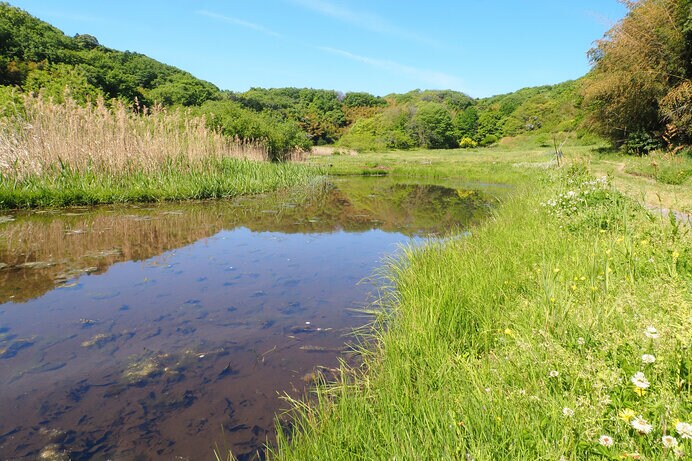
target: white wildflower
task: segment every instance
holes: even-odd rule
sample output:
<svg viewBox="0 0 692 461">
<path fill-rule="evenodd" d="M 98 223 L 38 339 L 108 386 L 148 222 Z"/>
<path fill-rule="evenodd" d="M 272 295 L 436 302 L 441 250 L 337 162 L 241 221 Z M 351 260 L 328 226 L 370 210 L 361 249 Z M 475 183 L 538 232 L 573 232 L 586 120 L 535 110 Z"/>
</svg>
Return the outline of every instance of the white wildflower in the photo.
<svg viewBox="0 0 692 461">
<path fill-rule="evenodd" d="M 584 338 L 583 337 L 579 337 L 577 340 L 577 344 L 581 346 L 585 345 L 585 341 L 586 342 Z"/>
<path fill-rule="evenodd" d="M 680 435 L 681 438 L 686 439 L 692 439 L 692 424 L 685 422 L 678 422 L 675 427 L 676 428 L 676 432 Z"/>
<path fill-rule="evenodd" d="M 568 407 L 564 407 L 562 410 L 563 416 L 569 418 L 573 417 L 574 415 L 574 410 Z"/>
<path fill-rule="evenodd" d="M 654 363 L 656 359 L 654 355 L 648 354 L 643 354 L 641 358 L 643 363 L 646 364 L 650 364 Z"/>
<path fill-rule="evenodd" d="M 612 447 L 614 444 L 614 440 L 609 435 L 605 435 L 605 434 L 600 436 L 598 441 L 600 445 L 604 446 L 605 447 Z"/>
<path fill-rule="evenodd" d="M 655 327 L 651 326 L 649 326 L 645 329 L 644 334 L 645 336 L 652 339 L 656 339 L 660 336 L 658 331 Z"/>
<path fill-rule="evenodd" d="M 603 406 L 607 406 L 611 404 L 612 403 L 612 399 L 607 395 L 606 395 L 601 399 L 599 400 L 599 404 Z"/>
<path fill-rule="evenodd" d="M 559 376 L 559 372 L 556 370 L 551 370 L 549 373 L 549 377 L 552 378 L 557 378 Z"/>
<path fill-rule="evenodd" d="M 662 438 L 662 443 L 664 447 L 670 449 L 670 448 L 674 448 L 678 446 L 678 442 L 676 438 L 672 436 L 668 435 L 664 435 Z"/>
<path fill-rule="evenodd" d="M 640 415 L 640 416 L 633 418 L 630 423 L 633 429 L 642 434 L 648 434 L 652 431 L 653 427 Z"/>
<path fill-rule="evenodd" d="M 637 372 L 631 379 L 631 381 L 637 388 L 642 389 L 646 389 L 650 387 L 650 383 L 649 382 L 646 378 L 643 372 Z"/>
</svg>

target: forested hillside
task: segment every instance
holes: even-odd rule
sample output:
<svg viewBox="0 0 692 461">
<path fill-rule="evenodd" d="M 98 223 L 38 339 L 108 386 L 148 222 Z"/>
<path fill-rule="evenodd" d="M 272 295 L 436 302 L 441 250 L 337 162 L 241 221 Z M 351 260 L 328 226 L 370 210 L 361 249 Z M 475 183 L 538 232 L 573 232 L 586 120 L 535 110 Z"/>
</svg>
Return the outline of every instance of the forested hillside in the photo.
<svg viewBox="0 0 692 461">
<path fill-rule="evenodd" d="M 137 100 L 142 104 L 149 105 L 157 101 L 167 105 L 179 104 L 185 106 L 198 105 L 210 99 L 218 99 L 220 95 L 219 89 L 211 83 L 200 80 L 188 73 L 138 53 L 116 51 L 100 45 L 97 38 L 91 35 L 66 36 L 60 30 L 6 3 L 0 3 L 0 85 L 15 85 L 26 91 L 44 90 L 45 94 L 59 101 L 63 99 L 65 87 L 69 87 L 71 96 L 79 101 L 101 97 L 108 99 L 116 98 L 129 102 Z"/>
<path fill-rule="evenodd" d="M 379 108 L 373 116 L 358 118 L 339 142 L 342 146 L 360 150 L 403 149 L 415 147 L 438 148 L 470 147 L 491 145 L 503 137 L 529 133 L 544 133 L 576 130 L 582 117 L 579 107 L 578 82 L 572 81 L 557 85 L 522 89 L 513 93 L 482 99 L 473 99 L 465 94 L 452 91 L 414 91 L 401 95 L 390 95 L 386 97 L 387 105 Z"/>
<path fill-rule="evenodd" d="M 0 112 L 20 94 L 39 94 L 61 104 L 67 96 L 81 104 L 100 99 L 121 101 L 137 110 L 144 106 L 182 107 L 192 116 L 205 117 L 208 126 L 228 136 L 265 145 L 273 158 L 283 158 L 287 152 L 328 144 L 361 151 L 389 149 L 474 147 L 492 145 L 503 137 L 537 133 L 592 131 L 612 140 L 613 144 L 640 153 L 669 144 L 688 144 L 690 139 L 690 67 L 692 22 L 689 18 L 690 0 L 664 0 L 632 3 L 629 18 L 608 33 L 590 53 L 595 69 L 584 78 L 555 85 L 521 89 L 513 93 L 480 99 L 452 90 L 419 90 L 380 97 L 361 92 L 345 93 L 333 90 L 288 88 L 269 89 L 253 88 L 244 92 L 225 91 L 186 72 L 135 52 L 113 50 L 99 44 L 97 37 L 85 34 L 68 37 L 56 28 L 6 3 L 0 3 Z M 651 23 L 658 24 L 653 35 L 640 33 Z M 626 37 L 640 37 L 633 42 Z"/>
<path fill-rule="evenodd" d="M 306 149 L 311 145 L 336 144 L 360 150 L 458 147 L 463 140 L 462 146 L 488 145 L 505 136 L 531 132 L 574 129 L 580 120 L 576 83 L 570 82 L 552 87 L 530 88 L 506 95 L 479 100 L 455 91 L 415 91 L 381 97 L 361 92 L 343 93 L 331 90 L 287 88 L 271 89 L 253 88 L 245 92 L 221 91 L 213 84 L 196 78 L 188 73 L 135 52 L 114 50 L 101 45 L 96 37 L 84 33 L 70 38 L 54 27 L 7 3 L 0 3 L 0 98 L 6 102 L 19 93 L 40 93 L 58 103 L 63 102 L 66 95 L 81 104 L 101 98 L 107 101 L 115 99 L 130 105 L 149 106 L 188 107 L 192 115 L 206 117 L 210 126 L 229 136 L 265 143 L 277 156 L 293 148 Z"/>
</svg>

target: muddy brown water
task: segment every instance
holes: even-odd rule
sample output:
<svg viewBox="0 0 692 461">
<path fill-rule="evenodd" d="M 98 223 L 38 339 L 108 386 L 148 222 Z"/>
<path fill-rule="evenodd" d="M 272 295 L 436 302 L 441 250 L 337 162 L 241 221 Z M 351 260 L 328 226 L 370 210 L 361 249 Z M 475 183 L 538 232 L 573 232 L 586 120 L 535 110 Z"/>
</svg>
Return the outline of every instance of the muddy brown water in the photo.
<svg viewBox="0 0 692 461">
<path fill-rule="evenodd" d="M 459 184 L 398 183 L 390 179 L 356 178 L 314 185 L 304 190 L 221 201 L 0 213 L 0 459 L 109 460 L 214 460 L 213 449 L 230 450 L 241 459 L 256 459 L 263 445 L 272 441 L 275 417 L 287 406 L 281 395 L 303 396 L 317 370 L 328 374 L 340 359 L 354 360 L 348 346 L 353 328 L 369 322 L 358 310 L 374 300 L 373 272 L 403 244 L 418 244 L 431 236 L 463 231 L 487 214 L 492 190 Z"/>
</svg>

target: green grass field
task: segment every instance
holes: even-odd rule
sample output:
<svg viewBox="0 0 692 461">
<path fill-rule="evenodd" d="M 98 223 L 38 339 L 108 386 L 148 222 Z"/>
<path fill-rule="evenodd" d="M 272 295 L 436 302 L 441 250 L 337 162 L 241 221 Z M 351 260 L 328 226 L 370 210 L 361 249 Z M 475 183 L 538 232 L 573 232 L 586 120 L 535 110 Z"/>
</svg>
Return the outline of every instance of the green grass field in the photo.
<svg viewBox="0 0 692 461">
<path fill-rule="evenodd" d="M 407 251 L 404 260 L 391 262 L 386 272 L 386 293 L 364 343 L 363 364 L 355 369 L 343 366 L 340 381 L 321 385 L 307 402 L 295 402 L 292 429 L 283 432 L 269 460 L 493 460 L 690 459 L 692 448 L 692 241 L 691 228 L 646 210 L 637 200 L 617 190 L 610 179 L 593 176 L 612 160 L 635 166 L 638 159 L 600 156 L 589 147 L 565 148 L 566 167 L 550 166 L 550 149 L 509 146 L 477 151 L 430 151 L 314 157 L 311 162 L 337 174 L 368 174 L 374 172 L 415 176 L 458 177 L 474 181 L 511 183 L 516 190 L 497 207 L 494 216 L 467 236 Z M 652 193 L 659 189 L 671 203 L 670 192 L 689 201 L 692 191 L 686 183 L 664 185 L 639 176 L 639 186 Z"/>
<path fill-rule="evenodd" d="M 0 208 L 58 207 L 62 206 L 136 202 L 149 202 L 169 200 L 210 199 L 260 193 L 285 188 L 304 185 L 319 175 L 320 171 L 298 163 L 274 163 L 227 158 L 213 159 L 198 162 L 180 161 L 171 161 L 168 166 L 162 164 L 155 172 L 143 173 L 132 172 L 110 173 L 101 171 L 77 170 L 70 168 L 54 168 L 40 176 L 33 175 L 19 179 L 0 176 Z"/>
</svg>

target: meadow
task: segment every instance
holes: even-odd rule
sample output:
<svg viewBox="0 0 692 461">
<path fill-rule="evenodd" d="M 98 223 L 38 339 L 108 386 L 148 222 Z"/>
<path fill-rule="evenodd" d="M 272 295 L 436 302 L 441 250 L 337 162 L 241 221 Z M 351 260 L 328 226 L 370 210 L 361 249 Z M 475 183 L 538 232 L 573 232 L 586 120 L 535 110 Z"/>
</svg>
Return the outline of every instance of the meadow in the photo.
<svg viewBox="0 0 692 461">
<path fill-rule="evenodd" d="M 472 182 L 505 182 L 515 189 L 497 208 L 493 217 L 467 235 L 407 251 L 404 260 L 390 261 L 382 274 L 383 296 L 374 308 L 372 326 L 362 334 L 361 366 L 343 365 L 337 382 L 323 382 L 309 399 L 294 403 L 291 427 L 283 430 L 269 460 L 463 459 L 467 460 L 689 459 L 692 447 L 692 241 L 690 227 L 670 215 L 649 211 L 635 197 L 624 194 L 613 185 L 626 179 L 643 191 L 657 190 L 666 204 L 691 198 L 687 183 L 660 185 L 656 178 L 629 174 L 652 160 L 601 154 L 594 146 L 565 147 L 565 164 L 557 169 L 549 149 L 521 144 L 474 151 L 421 151 L 401 153 L 320 156 L 311 161 L 334 173 L 393 174 L 463 177 Z M 625 162 L 615 177 L 597 175 L 610 162 Z M 690 159 L 672 159 L 689 167 Z"/>
</svg>

